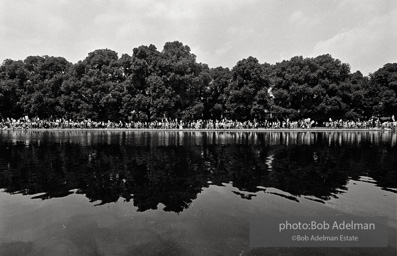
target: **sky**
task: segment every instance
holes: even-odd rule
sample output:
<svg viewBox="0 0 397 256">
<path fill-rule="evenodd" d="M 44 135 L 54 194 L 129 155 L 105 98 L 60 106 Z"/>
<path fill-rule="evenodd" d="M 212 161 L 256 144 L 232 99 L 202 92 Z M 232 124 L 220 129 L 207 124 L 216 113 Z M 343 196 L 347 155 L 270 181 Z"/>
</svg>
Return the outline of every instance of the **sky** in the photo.
<svg viewBox="0 0 397 256">
<path fill-rule="evenodd" d="M 258 59 L 260 63 L 277 63 L 295 56 L 312 57 L 328 53 L 345 63 L 350 63 L 352 72 L 359 70 L 365 75 L 374 72 L 385 64 L 397 62 L 397 0 L 162 0 L 0 0 L 0 61 L 7 59 L 22 60 L 31 55 L 61 56 L 74 63 L 87 57 L 90 51 L 107 48 L 116 51 L 120 57 L 124 53 L 131 55 L 134 47 L 153 44 L 160 52 L 166 42 L 179 41 L 189 46 L 199 62 L 205 63 L 212 67 L 220 66 L 233 68 L 239 60 L 252 56 Z"/>
</svg>

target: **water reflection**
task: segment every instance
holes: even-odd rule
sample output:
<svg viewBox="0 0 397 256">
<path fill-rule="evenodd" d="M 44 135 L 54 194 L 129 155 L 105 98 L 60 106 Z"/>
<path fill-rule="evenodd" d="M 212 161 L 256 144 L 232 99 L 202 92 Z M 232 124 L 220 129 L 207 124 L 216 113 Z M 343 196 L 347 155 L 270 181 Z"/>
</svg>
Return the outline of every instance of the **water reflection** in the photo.
<svg viewBox="0 0 397 256">
<path fill-rule="evenodd" d="M 150 132 L 144 131 L 140 132 L 132 131 L 93 130 L 87 131 L 82 130 L 54 131 L 31 131 L 33 130 L 21 131 L 0 131 L 0 138 L 14 145 L 18 143 L 23 143 L 27 146 L 33 141 L 39 144 L 42 142 L 57 141 L 61 143 L 77 143 L 83 146 L 90 146 L 98 144 L 113 144 L 139 146 L 180 146 L 188 144 L 200 145 L 207 144 L 214 144 L 218 145 L 231 144 L 235 144 L 288 145 L 311 145 L 315 144 L 319 141 L 328 142 L 329 146 L 334 145 L 344 146 L 344 144 L 351 145 L 358 145 L 364 142 L 376 145 L 381 144 L 389 145 L 394 148 L 397 143 L 397 133 L 392 131 L 363 131 L 341 132 L 336 131 L 330 132 L 228 132 L 178 132 L 156 131 Z"/>
<path fill-rule="evenodd" d="M 161 203 L 166 211 L 180 212 L 187 208 L 204 188 L 211 184 L 222 186 L 229 182 L 236 189 L 233 193 L 239 198 L 250 200 L 258 193 L 267 193 L 298 202 L 301 196 L 320 203 L 346 191 L 346 185 L 350 179 L 365 180 L 392 192 L 397 193 L 397 162 L 396 133 L 388 132 L 338 132 L 320 133 L 306 132 L 250 133 L 158 132 L 79 131 L 44 132 L 32 131 L 7 131 L 0 133 L 0 187 L 9 193 L 36 194 L 34 198 L 45 199 L 68 196 L 74 190 L 84 195 L 97 205 L 105 204 L 122 200 L 133 203 L 140 211 L 157 208 Z"/>
</svg>

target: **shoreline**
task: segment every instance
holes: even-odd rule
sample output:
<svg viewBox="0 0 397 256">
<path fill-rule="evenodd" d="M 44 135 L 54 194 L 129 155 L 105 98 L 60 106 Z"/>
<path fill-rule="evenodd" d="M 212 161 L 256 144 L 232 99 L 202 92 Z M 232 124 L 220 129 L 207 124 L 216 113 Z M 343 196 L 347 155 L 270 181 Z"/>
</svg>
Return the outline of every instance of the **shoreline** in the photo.
<svg viewBox="0 0 397 256">
<path fill-rule="evenodd" d="M 5 131 L 22 131 L 20 132 L 35 131 L 41 132 L 50 131 L 109 131 L 142 132 L 258 132 L 262 133 L 269 132 L 344 132 L 348 131 L 353 132 L 366 132 L 393 131 L 392 129 L 372 128 L 333 128 L 320 127 L 316 128 L 268 128 L 246 129 L 188 129 L 190 128 L 182 129 L 161 129 L 139 128 L 80 128 L 47 128 L 13 129 L 8 128 L 4 129 L 1 129 L 0 132 Z"/>
</svg>

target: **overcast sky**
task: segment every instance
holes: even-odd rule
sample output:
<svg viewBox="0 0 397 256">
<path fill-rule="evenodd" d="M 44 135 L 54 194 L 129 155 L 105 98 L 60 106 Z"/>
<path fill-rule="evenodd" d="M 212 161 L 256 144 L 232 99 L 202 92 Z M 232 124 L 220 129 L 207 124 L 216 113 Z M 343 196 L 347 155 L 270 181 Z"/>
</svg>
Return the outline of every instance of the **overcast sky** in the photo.
<svg viewBox="0 0 397 256">
<path fill-rule="evenodd" d="M 178 40 L 189 46 L 199 62 L 207 63 L 211 67 L 223 66 L 232 68 L 239 60 L 252 56 L 263 62 L 274 63 L 289 59 L 294 56 L 314 57 L 326 53 L 351 65 L 352 72 L 359 70 L 366 76 L 389 62 L 397 62 L 397 0 L 196 0 L 136 0 L 131 1 L 123 0 L 0 0 L 0 61 L 9 58 L 22 60 L 31 55 L 61 56 L 74 63 L 85 58 L 93 50 L 105 48 L 115 50 L 120 56 L 124 53 L 132 54 L 132 49 L 141 45 L 154 44 L 160 52 L 166 42 Z"/>
</svg>

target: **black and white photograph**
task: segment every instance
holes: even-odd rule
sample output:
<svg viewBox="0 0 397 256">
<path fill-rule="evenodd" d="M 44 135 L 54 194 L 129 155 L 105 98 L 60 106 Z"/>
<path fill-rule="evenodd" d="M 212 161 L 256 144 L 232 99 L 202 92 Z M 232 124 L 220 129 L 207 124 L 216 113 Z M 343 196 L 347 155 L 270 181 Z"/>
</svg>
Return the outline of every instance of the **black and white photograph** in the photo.
<svg viewBox="0 0 397 256">
<path fill-rule="evenodd" d="M 397 256 L 397 0 L 49 0 L 0 0 L 0 256 L 223 256 Z"/>
</svg>

